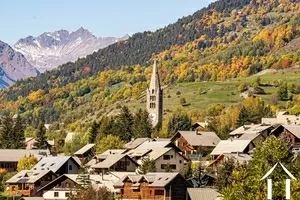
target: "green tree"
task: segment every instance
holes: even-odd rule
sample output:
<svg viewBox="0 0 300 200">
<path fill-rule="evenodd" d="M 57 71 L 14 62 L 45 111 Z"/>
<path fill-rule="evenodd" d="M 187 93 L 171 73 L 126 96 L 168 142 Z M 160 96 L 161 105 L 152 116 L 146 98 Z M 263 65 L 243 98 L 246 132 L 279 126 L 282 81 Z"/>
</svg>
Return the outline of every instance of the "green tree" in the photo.
<svg viewBox="0 0 300 200">
<path fill-rule="evenodd" d="M 281 84 L 277 90 L 276 93 L 279 99 L 283 101 L 283 100 L 287 100 L 288 98 L 288 92 L 287 83 L 285 82 Z"/>
<path fill-rule="evenodd" d="M 91 126 L 89 130 L 89 136 L 88 134 L 89 138 L 88 139 L 89 143 L 95 143 L 96 141 L 97 136 L 99 131 L 99 127 L 100 125 L 95 121 L 93 121 Z"/>
<path fill-rule="evenodd" d="M 44 120 L 40 121 L 37 129 L 35 141 L 34 146 L 37 149 L 48 149 L 49 147 L 49 145 L 47 141 L 46 133 L 46 129 L 44 125 L 44 121 L 42 121 Z"/>
<path fill-rule="evenodd" d="M 180 172 L 181 175 L 186 179 L 188 179 L 192 177 L 193 175 L 192 163 L 190 160 L 182 169 Z"/>
<path fill-rule="evenodd" d="M 116 118 L 115 126 L 114 130 L 115 132 L 121 139 L 122 140 L 127 142 L 130 141 L 133 136 L 132 129 L 133 121 L 133 117 L 128 108 L 129 107 L 123 106 L 121 110 L 121 112 Z"/>
<path fill-rule="evenodd" d="M 191 129 L 191 121 L 190 117 L 186 114 L 182 114 L 181 113 L 177 114 L 173 114 L 173 116 L 169 119 L 167 128 L 168 130 L 168 134 L 169 136 L 173 136 L 177 131 L 187 131 Z"/>
<path fill-rule="evenodd" d="M 72 200 L 112 200 L 114 199 L 113 194 L 105 187 L 95 188 L 91 185 L 86 188 L 82 189 L 81 189 L 77 192 L 75 193 L 77 194 L 73 194 L 67 199 Z"/>
<path fill-rule="evenodd" d="M 13 120 L 9 117 L 5 117 L 3 121 L 2 122 L 2 127 L 0 131 L 0 140 L 1 148 L 4 149 L 10 149 L 14 143 L 13 138 L 14 140 L 13 131 Z"/>
<path fill-rule="evenodd" d="M 266 182 L 260 180 L 275 164 L 279 162 L 283 164 L 292 174 L 299 178 L 299 164 L 292 162 L 293 157 L 289 149 L 287 144 L 284 140 L 273 137 L 268 137 L 265 141 L 257 146 L 254 152 L 253 160 L 249 161 L 249 164 L 242 168 L 237 168 L 233 170 L 230 183 L 226 187 L 221 188 L 220 192 L 224 195 L 224 199 L 233 199 L 231 200 L 239 199 L 250 200 L 254 199 L 261 200 L 266 199 L 266 194 L 267 190 L 266 186 Z M 273 186 L 273 199 L 284 199 L 285 191 L 284 180 L 288 177 L 279 165 L 273 172 L 270 176 L 272 178 Z M 299 185 L 292 183 L 293 186 L 292 191 L 296 191 L 299 189 Z"/>
<path fill-rule="evenodd" d="M 37 158 L 31 155 L 28 157 L 24 157 L 19 160 L 17 166 L 17 171 L 19 172 L 23 170 L 29 170 L 33 168 L 38 162 Z"/>
<path fill-rule="evenodd" d="M 124 146 L 124 142 L 117 136 L 112 135 L 108 135 L 104 137 L 97 143 L 96 149 L 97 153 L 102 153 L 107 150 L 110 149 L 122 149 Z"/>
<path fill-rule="evenodd" d="M 172 169 L 170 163 L 168 162 L 165 167 L 165 172 L 172 172 Z"/>
<path fill-rule="evenodd" d="M 155 161 L 155 160 L 148 158 L 150 157 L 145 157 L 143 158 L 142 159 L 142 163 L 138 169 L 138 173 L 141 174 L 147 174 L 149 172 L 156 172 Z"/>
<path fill-rule="evenodd" d="M 152 126 L 151 122 L 149 118 L 149 113 L 145 110 L 139 109 L 135 114 L 133 117 L 133 119 L 132 132 L 135 138 L 142 137 L 146 137 L 151 138 L 152 130 Z"/>
<path fill-rule="evenodd" d="M 233 171 L 235 168 L 235 164 L 233 159 L 230 159 L 226 161 L 222 164 L 222 166 L 217 169 L 217 175 L 218 173 L 217 180 L 216 184 L 219 191 L 226 187 L 230 186 L 232 182 L 232 175 Z"/>
<path fill-rule="evenodd" d="M 16 149 L 20 149 L 25 147 L 25 136 L 24 132 L 25 128 L 24 123 L 20 115 L 18 115 L 14 123 L 13 130 L 13 139 L 12 148 Z"/>
<path fill-rule="evenodd" d="M 66 143 L 65 144 L 63 149 L 65 154 L 68 155 L 72 155 L 81 148 L 85 145 L 88 143 L 86 142 L 88 142 L 86 137 L 81 133 L 78 133 L 73 136 L 72 140 Z"/>
</svg>

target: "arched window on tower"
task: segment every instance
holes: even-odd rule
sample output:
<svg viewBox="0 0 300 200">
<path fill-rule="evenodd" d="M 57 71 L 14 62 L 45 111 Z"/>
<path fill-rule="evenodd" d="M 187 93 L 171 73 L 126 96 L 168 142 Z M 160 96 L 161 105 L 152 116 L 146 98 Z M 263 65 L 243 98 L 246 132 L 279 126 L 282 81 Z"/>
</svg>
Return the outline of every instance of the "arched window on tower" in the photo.
<svg viewBox="0 0 300 200">
<path fill-rule="evenodd" d="M 152 90 L 152 94 L 154 94 L 155 90 L 153 88 Z"/>
</svg>

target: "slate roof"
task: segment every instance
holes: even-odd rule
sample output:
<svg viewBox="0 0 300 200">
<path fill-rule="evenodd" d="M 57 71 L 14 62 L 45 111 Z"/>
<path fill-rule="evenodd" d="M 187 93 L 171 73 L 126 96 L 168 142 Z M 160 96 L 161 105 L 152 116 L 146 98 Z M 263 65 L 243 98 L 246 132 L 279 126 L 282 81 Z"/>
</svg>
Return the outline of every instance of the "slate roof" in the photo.
<svg viewBox="0 0 300 200">
<path fill-rule="evenodd" d="M 151 139 L 147 138 L 137 138 L 135 139 L 134 140 L 129 142 L 124 145 L 125 148 L 128 149 L 134 149 L 136 148 L 144 142 Z"/>
<path fill-rule="evenodd" d="M 244 152 L 244 151 L 251 142 L 251 140 L 221 140 L 217 146 L 214 149 L 211 153 L 211 155 L 220 155 L 225 153 L 240 152 Z"/>
<path fill-rule="evenodd" d="M 87 152 L 92 149 L 95 145 L 96 144 L 88 144 L 86 145 L 74 153 L 74 155 L 81 155 Z"/>
<path fill-rule="evenodd" d="M 54 172 L 55 173 L 70 159 L 72 159 L 76 165 L 77 163 L 79 167 L 81 165 L 75 161 L 72 157 L 68 156 L 48 156 L 50 157 L 45 157 L 38 162 L 32 169 L 37 170 L 50 170 Z"/>
<path fill-rule="evenodd" d="M 150 183 L 149 186 L 150 187 L 164 187 L 170 183 L 173 179 L 179 175 L 179 173 L 166 173 L 168 172 L 162 173 L 158 173 L 158 172 L 156 173 L 148 173 L 145 175 L 130 175 L 130 174 L 125 176 L 117 182 L 114 186 L 117 187 L 123 187 L 124 183 L 123 183 L 128 177 L 133 183 L 137 183 L 143 178 L 144 178 Z"/>
<path fill-rule="evenodd" d="M 44 155 L 41 154 L 50 155 L 50 151 L 48 150 L 35 149 L 35 150 L 17 149 L 0 149 L 0 161 L 5 162 L 17 162 L 22 158 L 26 156 L 28 156 L 27 157 L 31 155 L 35 156 L 38 160 L 42 158 Z"/>
<path fill-rule="evenodd" d="M 22 171 L 18 173 L 14 176 L 5 182 L 8 183 L 34 183 L 43 177 L 47 174 L 50 173 L 54 173 L 50 170 L 41 170 L 43 171 L 37 170 L 22 170 Z"/>
<path fill-rule="evenodd" d="M 199 131 L 201 132 L 191 131 L 179 131 L 172 137 L 174 138 L 178 133 L 182 135 L 189 144 L 193 146 L 199 146 L 214 147 L 220 142 L 220 138 L 213 132 L 205 132 Z"/>
<path fill-rule="evenodd" d="M 220 195 L 221 194 L 217 192 L 217 190 L 210 188 L 187 188 L 187 191 L 189 196 L 191 200 L 215 200 L 219 199 Z"/>
</svg>

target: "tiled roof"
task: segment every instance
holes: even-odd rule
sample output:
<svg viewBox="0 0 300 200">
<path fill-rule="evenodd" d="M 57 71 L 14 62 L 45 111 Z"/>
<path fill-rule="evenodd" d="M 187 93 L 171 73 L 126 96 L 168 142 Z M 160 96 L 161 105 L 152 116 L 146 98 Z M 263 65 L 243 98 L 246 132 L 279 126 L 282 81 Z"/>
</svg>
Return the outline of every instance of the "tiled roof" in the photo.
<svg viewBox="0 0 300 200">
<path fill-rule="evenodd" d="M 190 145 L 195 146 L 201 146 L 214 147 L 220 142 L 220 138 L 213 132 L 208 132 L 184 131 L 179 131 L 179 135 L 180 133 Z"/>
<path fill-rule="evenodd" d="M 216 200 L 220 197 L 220 193 L 217 192 L 217 190 L 210 188 L 187 188 L 187 191 L 189 196 L 191 200 Z"/>
<path fill-rule="evenodd" d="M 211 153 L 211 155 L 220 155 L 225 153 L 240 152 L 244 152 L 244 151 L 251 142 L 251 140 L 221 140 L 217 146 L 214 149 Z"/>
<path fill-rule="evenodd" d="M 35 150 L 17 149 L 0 149 L 0 161 L 5 162 L 17 162 L 22 158 L 26 156 L 28 156 L 27 157 L 31 155 L 35 156 L 38 160 L 42 158 L 44 156 L 50 155 L 50 151 L 48 150 L 35 149 Z"/>
<path fill-rule="evenodd" d="M 74 155 L 81 155 L 85 153 L 91 149 L 96 145 L 94 144 L 88 144 L 86 145 L 74 153 Z"/>
</svg>

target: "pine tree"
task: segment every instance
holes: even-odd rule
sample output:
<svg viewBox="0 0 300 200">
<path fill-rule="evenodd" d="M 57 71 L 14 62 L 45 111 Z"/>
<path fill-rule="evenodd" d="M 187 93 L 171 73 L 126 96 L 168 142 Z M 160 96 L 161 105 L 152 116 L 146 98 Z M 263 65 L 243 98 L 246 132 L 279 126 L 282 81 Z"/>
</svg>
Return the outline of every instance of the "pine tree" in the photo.
<svg viewBox="0 0 300 200">
<path fill-rule="evenodd" d="M 97 134 L 98 136 L 99 124 L 95 121 L 94 120 L 89 130 L 89 132 L 88 139 L 89 143 L 94 143 L 96 142 Z"/>
<path fill-rule="evenodd" d="M 137 113 L 136 112 L 133 118 L 132 132 L 135 138 L 142 137 L 146 137 L 151 138 L 152 131 L 152 127 L 148 112 L 145 110 L 139 109 Z"/>
<path fill-rule="evenodd" d="M 24 124 L 22 119 L 19 114 L 14 122 L 13 133 L 13 140 L 12 147 L 13 149 L 17 149 L 24 148 L 25 146 L 25 141 L 24 128 L 25 130 Z"/>
<path fill-rule="evenodd" d="M 13 120 L 9 117 L 5 117 L 2 123 L 2 125 L 0 135 L 0 144 L 2 149 L 10 149 L 13 143 L 13 128 L 12 130 L 13 124 Z"/>
<path fill-rule="evenodd" d="M 148 157 L 144 157 L 142 160 L 142 164 L 139 168 L 138 170 L 139 174 L 147 174 L 149 172 L 154 172 L 156 171 L 155 162 L 156 161 L 152 160 Z"/>
<path fill-rule="evenodd" d="M 133 136 L 132 130 L 133 118 L 133 117 L 128 108 L 129 107 L 123 106 L 121 112 L 117 117 L 115 125 L 116 132 L 121 139 L 122 140 L 127 142 L 130 141 Z"/>
<path fill-rule="evenodd" d="M 35 148 L 38 149 L 45 149 L 49 148 L 49 145 L 47 141 L 46 134 L 46 130 L 44 126 L 44 122 L 43 120 L 39 122 L 38 129 L 36 133 L 36 140 L 35 138 L 36 142 L 34 144 Z"/>
<path fill-rule="evenodd" d="M 191 120 L 187 114 L 174 114 L 170 120 L 169 119 L 168 126 L 168 132 L 169 136 L 173 136 L 177 131 L 187 131 L 191 129 Z"/>
</svg>

